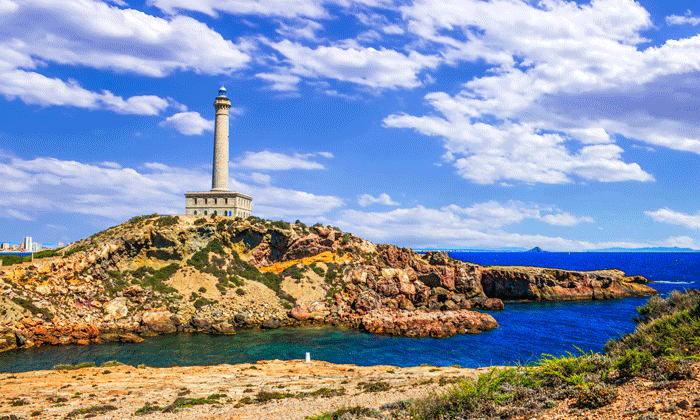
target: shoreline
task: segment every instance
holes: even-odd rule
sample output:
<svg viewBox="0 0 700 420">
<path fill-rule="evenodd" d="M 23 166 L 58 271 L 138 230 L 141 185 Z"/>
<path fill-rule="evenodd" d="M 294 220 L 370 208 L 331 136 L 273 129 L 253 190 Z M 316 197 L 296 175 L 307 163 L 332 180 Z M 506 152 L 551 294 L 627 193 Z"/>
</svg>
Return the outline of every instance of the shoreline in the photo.
<svg viewBox="0 0 700 420">
<path fill-rule="evenodd" d="M 74 369 L 34 371 L 14 374 L 0 374 L 0 417 L 56 419 L 74 418 L 119 419 L 129 418 L 162 419 L 303 420 L 342 409 L 357 407 L 374 411 L 381 419 L 407 418 L 409 401 L 422 401 L 449 391 L 455 382 L 505 367 L 494 366 L 474 369 L 454 367 L 421 366 L 402 368 L 386 365 L 362 366 L 295 359 L 287 361 L 267 360 L 251 364 L 159 368 L 110 365 Z M 662 386 L 641 378 L 636 378 L 617 387 L 620 396 L 613 403 L 594 409 L 578 409 L 573 398 L 563 399 L 536 414 L 538 420 L 606 418 L 612 420 L 632 418 L 651 418 L 669 420 L 696 418 L 700 415 L 700 382 L 696 379 L 674 381 L 672 386 Z M 700 363 L 696 362 L 693 369 L 698 372 Z"/>
<path fill-rule="evenodd" d="M 206 399 L 213 395 L 227 395 L 216 398 L 217 402 L 202 404 L 180 409 L 175 413 L 156 412 L 135 417 L 147 419 L 202 419 L 206 418 L 237 419 L 259 419 L 262 412 L 268 420 L 285 419 L 294 420 L 349 406 L 364 406 L 376 409 L 391 403 L 424 397 L 459 378 L 474 377 L 493 368 L 472 369 L 452 367 L 419 366 L 407 368 L 383 365 L 362 366 L 314 361 L 308 363 L 297 359 L 288 361 L 270 360 L 249 364 L 160 368 L 140 368 L 127 365 L 85 368 L 73 370 L 47 370 L 10 374 L 0 374 L 0 391 L 5 397 L 5 403 L 0 405 L 0 416 L 14 415 L 24 418 L 36 412 L 43 418 L 52 419 L 64 418 L 72 412 L 97 407 L 116 407 L 95 418 L 114 419 L 131 417 L 148 403 L 163 407 L 173 403 L 177 398 Z M 261 391 L 280 394 L 269 401 L 258 401 Z"/>
</svg>

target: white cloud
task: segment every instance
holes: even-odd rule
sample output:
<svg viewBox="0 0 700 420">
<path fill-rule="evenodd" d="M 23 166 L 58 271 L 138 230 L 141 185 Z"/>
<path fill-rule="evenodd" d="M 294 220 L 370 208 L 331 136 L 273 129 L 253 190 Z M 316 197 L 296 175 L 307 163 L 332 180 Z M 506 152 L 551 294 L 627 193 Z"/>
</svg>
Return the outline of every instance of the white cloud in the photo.
<svg viewBox="0 0 700 420">
<path fill-rule="evenodd" d="M 180 112 L 168 117 L 163 121 L 159 123 L 159 126 L 172 128 L 184 135 L 201 135 L 206 131 L 214 131 L 214 120 L 205 120 L 198 112 L 191 111 L 187 112 Z"/>
<path fill-rule="evenodd" d="M 249 151 L 232 163 L 232 166 L 257 170 L 290 170 L 294 169 L 311 170 L 325 169 L 324 165 L 310 159 L 317 156 L 328 157 L 333 155 L 326 152 L 303 154 L 296 153 L 292 155 L 267 151 L 253 152 Z"/>
<path fill-rule="evenodd" d="M 560 213 L 558 214 L 550 214 L 546 215 L 541 218 L 542 221 L 551 225 L 560 226 L 574 226 L 583 222 L 588 223 L 594 223 L 594 220 L 590 217 L 577 217 L 568 213 Z"/>
<path fill-rule="evenodd" d="M 297 84 L 301 81 L 300 77 L 288 74 L 266 73 L 259 73 L 254 76 L 259 78 L 272 83 L 270 87 L 271 90 L 287 92 L 290 91 L 297 91 Z"/>
<path fill-rule="evenodd" d="M 301 17 L 318 18 L 327 17 L 327 13 L 322 6 L 323 0 L 248 0 L 244 1 L 238 0 L 148 0 L 148 4 L 159 8 L 169 14 L 175 14 L 177 10 L 187 10 L 200 12 L 213 16 L 217 16 L 217 11 L 233 14 L 290 17 Z"/>
<path fill-rule="evenodd" d="M 358 204 L 363 207 L 373 204 L 380 204 L 384 205 L 395 206 L 399 205 L 399 203 L 393 201 L 389 195 L 385 193 L 381 193 L 377 198 L 369 194 L 363 194 L 358 197 Z"/>
<path fill-rule="evenodd" d="M 13 13 L 15 12 L 19 9 L 19 5 L 18 5 L 14 2 L 10 0 L 0 0 L 0 15 L 5 14 Z"/>
<path fill-rule="evenodd" d="M 16 219 L 23 221 L 33 221 L 36 219 L 27 214 L 14 209 L 7 209 L 6 212 L 6 217 L 8 217 Z"/>
<path fill-rule="evenodd" d="M 393 24 L 392 25 L 388 25 L 382 28 L 382 31 L 387 34 L 394 35 L 401 35 L 405 33 L 404 29 L 397 25 Z"/>
<path fill-rule="evenodd" d="M 265 185 L 270 185 L 272 181 L 272 177 L 268 174 L 265 174 L 257 172 L 250 173 L 250 177 L 252 181 L 258 184 Z"/>
<path fill-rule="evenodd" d="M 421 206 L 397 209 L 386 212 L 365 212 L 354 210 L 343 211 L 338 219 L 330 222 L 343 229 L 375 242 L 394 243 L 404 246 L 425 247 L 528 247 L 540 246 L 548 250 L 571 251 L 607 247 L 588 242 L 570 240 L 559 237 L 549 237 L 542 235 L 525 235 L 505 232 L 499 228 L 504 224 L 515 223 L 515 219 L 523 220 L 531 209 L 525 209 L 524 214 L 517 214 L 508 209 L 484 211 L 490 204 L 485 203 L 461 209 L 457 206 L 448 206 L 437 210 Z"/>
<path fill-rule="evenodd" d="M 700 229 L 700 213 L 694 215 L 690 215 L 675 211 L 668 208 L 662 208 L 654 211 L 645 211 L 644 213 L 656 221 L 659 222 L 683 226 L 690 229 Z"/>
<path fill-rule="evenodd" d="M 667 247 L 689 248 L 694 249 L 700 249 L 700 245 L 693 238 L 686 236 L 677 236 L 675 237 L 671 237 L 662 242 L 662 246 Z"/>
<path fill-rule="evenodd" d="M 295 19 L 289 25 L 282 21 L 278 22 L 279 28 L 275 31 L 284 38 L 299 39 L 305 39 L 313 41 L 317 41 L 316 32 L 323 29 L 323 25 L 312 20 L 306 19 Z"/>
<path fill-rule="evenodd" d="M 677 75 L 694 74 L 700 70 L 699 36 L 678 40 L 670 40 L 659 46 L 642 47 L 644 31 L 652 27 L 649 13 L 634 0 L 598 0 L 585 4 L 563 1 L 530 2 L 505 0 L 482 1 L 474 0 L 418 0 L 400 7 L 407 30 L 424 44 L 439 48 L 445 61 L 460 66 L 467 62 L 485 62 L 492 67 L 482 76 L 466 81 L 458 94 L 435 92 L 424 96 L 434 112 L 421 117 L 403 114 L 390 115 L 384 122 L 387 127 L 411 128 L 421 133 L 442 138 L 459 174 L 477 183 L 490 183 L 511 179 L 531 183 L 566 183 L 577 179 L 610 182 L 629 180 L 650 181 L 655 179 L 637 164 L 623 160 L 623 150 L 615 144 L 615 134 L 669 148 L 700 153 L 700 132 L 695 122 L 658 104 L 657 98 L 679 91 L 690 95 L 686 101 L 696 103 L 700 95 L 678 80 Z M 607 101 L 604 106 L 597 106 L 596 101 Z"/>
<path fill-rule="evenodd" d="M 211 171 L 173 167 L 157 162 L 145 163 L 142 170 L 130 168 L 113 168 L 73 161 L 66 161 L 53 158 L 38 158 L 30 160 L 1 156 L 0 161 L 0 171 L 3 181 L 0 185 L 0 195 L 8 202 L 13 204 L 13 208 L 0 215 L 23 220 L 34 220 L 29 214 L 52 213 L 69 213 L 103 217 L 115 221 L 122 221 L 136 215 L 157 213 L 162 214 L 184 214 L 184 192 L 206 190 L 211 180 Z M 268 184 L 252 187 L 231 178 L 230 183 L 232 188 L 253 196 L 253 215 L 268 218 L 291 218 L 318 217 L 343 205 L 343 200 L 334 196 L 327 196 L 276 187 Z"/>
<path fill-rule="evenodd" d="M 203 23 L 187 16 L 175 16 L 167 19 L 149 15 L 137 10 L 117 7 L 95 0 L 83 0 L 79 2 L 40 0 L 16 0 L 17 9 L 4 17 L 0 44 L 18 54 L 29 58 L 30 62 L 23 66 L 34 69 L 39 62 L 51 62 L 63 65 L 77 65 L 93 68 L 132 72 L 148 76 L 163 77 L 174 71 L 193 71 L 204 74 L 229 74 L 244 67 L 250 58 L 246 51 L 248 47 L 244 41 L 239 46 L 226 39 Z"/>
<path fill-rule="evenodd" d="M 688 24 L 693 26 L 697 26 L 700 22 L 700 17 L 696 17 L 692 15 L 692 11 L 688 10 L 685 15 L 681 16 L 677 15 L 671 15 L 666 17 L 666 23 L 669 25 L 683 25 Z"/>
<path fill-rule="evenodd" d="M 49 78 L 38 73 L 19 70 L 11 70 L 0 74 L 0 93 L 9 100 L 17 98 L 30 105 L 49 106 L 53 105 L 64 106 L 72 106 L 91 109 L 104 109 L 113 111 L 120 114 L 157 115 L 168 107 L 168 100 L 154 96 L 135 96 L 125 100 L 107 91 L 100 93 L 87 90 L 81 87 L 74 81 L 65 82 L 56 78 Z"/>
<path fill-rule="evenodd" d="M 357 45 L 337 46 L 319 46 L 312 48 L 286 40 L 275 43 L 268 41 L 268 45 L 285 57 L 283 62 L 289 66 L 279 70 L 301 77 L 312 79 L 333 79 L 345 82 L 349 82 L 376 89 L 414 88 L 422 84 L 418 77 L 420 72 L 426 69 L 436 68 L 440 61 L 437 56 L 425 55 L 411 50 L 406 56 L 400 52 L 383 48 L 362 47 Z"/>
</svg>

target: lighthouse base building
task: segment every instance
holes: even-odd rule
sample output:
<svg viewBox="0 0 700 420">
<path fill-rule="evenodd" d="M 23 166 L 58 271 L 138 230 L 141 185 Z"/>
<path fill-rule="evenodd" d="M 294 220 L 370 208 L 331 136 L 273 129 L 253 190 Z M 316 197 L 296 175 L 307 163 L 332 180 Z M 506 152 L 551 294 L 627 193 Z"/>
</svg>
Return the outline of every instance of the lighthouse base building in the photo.
<svg viewBox="0 0 700 420">
<path fill-rule="evenodd" d="M 229 116 L 230 102 L 226 95 L 226 90 L 223 86 L 219 91 L 214 104 L 216 111 L 212 182 L 212 190 L 205 192 L 185 192 L 186 204 L 186 215 L 199 216 L 210 216 L 215 215 L 220 216 L 245 218 L 251 216 L 252 200 L 250 196 L 237 192 L 228 190 L 229 134 Z"/>
<path fill-rule="evenodd" d="M 186 214 L 197 216 L 209 216 L 213 215 L 245 218 L 251 215 L 252 199 L 250 196 L 238 192 L 230 191 L 211 191 L 207 192 L 188 192 L 185 194 L 186 200 Z"/>
</svg>

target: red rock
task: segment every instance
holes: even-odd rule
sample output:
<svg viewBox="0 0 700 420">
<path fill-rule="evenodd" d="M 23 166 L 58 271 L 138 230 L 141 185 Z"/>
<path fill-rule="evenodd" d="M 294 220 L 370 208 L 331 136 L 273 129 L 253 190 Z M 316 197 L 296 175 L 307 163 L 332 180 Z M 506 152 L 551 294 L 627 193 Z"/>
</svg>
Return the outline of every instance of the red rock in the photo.
<svg viewBox="0 0 700 420">
<path fill-rule="evenodd" d="M 310 315 L 305 306 L 301 305 L 297 305 L 291 310 L 289 316 L 299 321 L 305 321 L 309 319 Z"/>
</svg>

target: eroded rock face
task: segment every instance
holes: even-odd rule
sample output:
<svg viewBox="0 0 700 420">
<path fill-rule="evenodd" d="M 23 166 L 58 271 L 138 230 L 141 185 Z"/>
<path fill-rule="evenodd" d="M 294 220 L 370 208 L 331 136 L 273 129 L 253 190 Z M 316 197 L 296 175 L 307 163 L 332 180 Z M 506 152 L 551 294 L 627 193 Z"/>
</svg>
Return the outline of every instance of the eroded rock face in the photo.
<svg viewBox="0 0 700 420">
<path fill-rule="evenodd" d="M 248 219 L 153 216 L 137 218 L 67 247 L 67 256 L 38 259 L 31 263 L 0 268 L 0 327 L 0 350 L 45 344 L 90 343 L 102 340 L 137 341 L 136 333 L 149 335 L 182 331 L 199 331 L 222 334 L 234 334 L 234 327 L 276 327 L 303 322 L 350 325 L 376 332 L 416 336 L 441 336 L 494 327 L 468 309 L 503 310 L 503 299 L 550 300 L 604 299 L 656 293 L 641 276 L 628 276 L 617 270 L 586 272 L 520 267 L 484 267 L 452 259 L 444 252 L 417 253 L 412 250 L 389 245 L 377 245 L 334 228 Z M 275 273 L 302 263 L 297 294 L 314 290 L 312 298 L 303 299 L 305 306 L 289 307 L 294 300 L 282 301 L 281 295 L 269 288 L 254 269 Z M 215 241 L 219 250 L 191 264 L 186 262 Z M 163 284 L 153 272 L 173 266 L 176 273 Z M 237 295 L 240 280 L 236 276 L 246 277 L 245 286 L 256 285 Z M 231 269 L 242 264 L 246 274 Z M 283 284 L 296 284 L 288 274 Z"/>
<path fill-rule="evenodd" d="M 172 319 L 173 314 L 166 310 L 151 310 L 143 313 L 141 319 L 142 326 L 145 327 L 144 333 L 169 333 L 176 332 L 177 328 Z"/>
<path fill-rule="evenodd" d="M 483 270 L 482 283 L 486 295 L 495 298 L 510 300 L 537 300 L 542 301 L 565 300 L 590 300 L 620 298 L 630 296 L 640 296 L 658 293 L 646 285 L 647 280 L 640 276 L 626 276 L 621 270 L 606 270 L 585 272 L 533 267 L 492 267 Z"/>
<path fill-rule="evenodd" d="M 366 331 L 374 333 L 415 337 L 432 337 L 436 338 L 447 337 L 468 332 L 478 332 L 492 329 L 498 326 L 496 320 L 488 314 L 464 310 L 459 311 L 421 312 L 395 311 L 373 311 L 359 318 L 359 326 Z"/>
<path fill-rule="evenodd" d="M 127 303 L 127 299 L 124 297 L 119 297 L 114 299 L 103 305 L 105 313 L 110 319 L 114 320 L 126 317 L 128 313 Z"/>
</svg>

